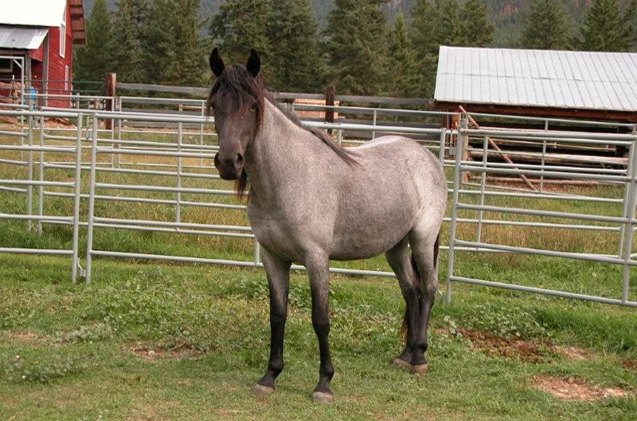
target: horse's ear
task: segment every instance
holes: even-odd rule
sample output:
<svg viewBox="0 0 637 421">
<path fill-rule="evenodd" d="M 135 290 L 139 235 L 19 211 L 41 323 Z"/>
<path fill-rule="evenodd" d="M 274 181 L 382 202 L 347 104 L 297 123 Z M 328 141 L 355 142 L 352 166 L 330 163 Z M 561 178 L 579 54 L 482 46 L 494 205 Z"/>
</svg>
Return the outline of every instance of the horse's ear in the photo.
<svg viewBox="0 0 637 421">
<path fill-rule="evenodd" d="M 250 74 L 254 77 L 258 75 L 260 68 L 260 58 L 258 53 L 253 49 L 251 49 L 250 55 L 247 62 L 246 67 Z"/>
<path fill-rule="evenodd" d="M 219 77 L 225 68 L 225 65 L 218 52 L 218 48 L 214 48 L 211 53 L 209 59 L 210 66 L 212 71 L 215 76 Z"/>
</svg>

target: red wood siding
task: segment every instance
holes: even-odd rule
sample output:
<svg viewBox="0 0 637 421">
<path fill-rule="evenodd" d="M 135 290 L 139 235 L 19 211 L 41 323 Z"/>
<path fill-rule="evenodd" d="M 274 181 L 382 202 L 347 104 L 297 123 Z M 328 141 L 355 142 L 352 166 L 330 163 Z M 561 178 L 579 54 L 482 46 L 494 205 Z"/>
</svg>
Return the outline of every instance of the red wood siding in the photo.
<svg viewBox="0 0 637 421">
<path fill-rule="evenodd" d="M 67 1 L 66 18 L 66 30 L 64 34 L 60 34 L 60 28 L 51 28 L 49 31 L 49 77 L 48 90 L 50 94 L 60 94 L 67 95 L 71 93 L 72 70 L 72 56 L 73 50 L 71 26 L 70 8 Z M 70 107 L 69 101 L 65 99 L 50 99 L 48 105 L 58 107 Z M 60 36 L 64 36 L 66 41 L 64 58 L 60 56 Z M 65 80 L 65 66 L 69 67 L 68 84 Z"/>
<path fill-rule="evenodd" d="M 62 36 L 66 38 L 65 53 L 64 58 L 60 54 L 60 27 L 50 27 L 48 35 L 44 42 L 48 42 L 48 80 L 47 93 L 54 95 L 67 95 L 71 93 L 72 81 L 72 67 L 73 47 L 70 8 L 67 1 L 66 16 L 66 31 Z M 43 65 L 44 43 L 39 49 L 30 51 L 30 55 L 32 59 L 32 78 L 33 84 L 39 93 L 43 92 L 44 88 L 42 82 L 44 72 Z M 69 108 L 70 104 L 69 99 L 55 98 L 48 98 L 48 106 Z M 68 66 L 69 71 L 68 78 L 68 82 L 65 81 L 65 67 Z"/>
</svg>

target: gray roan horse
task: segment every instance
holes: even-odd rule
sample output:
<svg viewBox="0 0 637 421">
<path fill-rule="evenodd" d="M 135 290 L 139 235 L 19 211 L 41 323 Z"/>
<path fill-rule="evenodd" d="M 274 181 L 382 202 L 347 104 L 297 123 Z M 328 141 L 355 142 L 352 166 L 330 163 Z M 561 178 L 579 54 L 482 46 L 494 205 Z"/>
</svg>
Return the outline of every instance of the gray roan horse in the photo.
<svg viewBox="0 0 637 421">
<path fill-rule="evenodd" d="M 215 47 L 210 56 L 210 66 L 216 78 L 208 99 L 208 106 L 214 118 L 219 144 L 214 163 L 222 179 L 236 180 L 239 195 L 249 189 L 247 208 L 251 228 L 262 247 L 262 259 L 269 283 L 271 342 L 269 361 L 266 372 L 254 387 L 255 393 L 266 394 L 274 390 L 276 378 L 283 370 L 283 344 L 289 286 L 289 273 L 292 262 L 304 265 L 308 271 L 312 301 L 312 324 L 318 339 L 320 354 L 319 380 L 313 394 L 315 402 L 333 401 L 330 383 L 334 373 L 328 344 L 329 322 L 328 304 L 329 260 L 350 260 L 367 258 L 384 253 L 399 282 L 405 301 L 406 345 L 394 363 L 417 373 L 426 371 L 427 326 L 438 285 L 436 266 L 439 233 L 446 207 L 447 185 L 441 164 L 434 155 L 413 140 L 397 136 L 383 136 L 357 148 L 343 148 L 321 131 L 303 127 L 297 118 L 277 105 L 265 88 L 259 73 L 261 59 L 253 49 L 246 65 L 236 64 L 226 67 Z"/>
</svg>

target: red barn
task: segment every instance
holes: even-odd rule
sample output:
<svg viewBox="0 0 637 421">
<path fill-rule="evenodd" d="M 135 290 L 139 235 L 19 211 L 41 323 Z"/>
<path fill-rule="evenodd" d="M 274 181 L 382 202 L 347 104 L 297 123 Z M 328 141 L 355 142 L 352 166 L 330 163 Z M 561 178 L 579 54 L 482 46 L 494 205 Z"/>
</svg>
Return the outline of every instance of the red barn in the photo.
<svg viewBox="0 0 637 421">
<path fill-rule="evenodd" d="M 32 87 L 40 94 L 48 94 L 39 100 L 39 104 L 57 107 L 67 107 L 71 104 L 69 98 L 62 97 L 72 92 L 72 79 L 73 47 L 78 44 L 82 45 L 86 43 L 83 0 L 20 0 L 3 2 L 0 8 L 0 100 L 8 98 L 19 102 Z"/>
</svg>

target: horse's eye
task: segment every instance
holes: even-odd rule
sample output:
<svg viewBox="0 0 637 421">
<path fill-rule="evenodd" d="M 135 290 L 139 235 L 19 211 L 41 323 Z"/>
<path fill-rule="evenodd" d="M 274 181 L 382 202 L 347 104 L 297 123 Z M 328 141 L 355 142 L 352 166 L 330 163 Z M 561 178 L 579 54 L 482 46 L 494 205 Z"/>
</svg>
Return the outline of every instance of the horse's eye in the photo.
<svg viewBox="0 0 637 421">
<path fill-rule="evenodd" d="M 256 111 L 258 107 L 257 104 L 258 103 L 255 103 L 251 105 L 251 109 L 252 111 Z"/>
</svg>

